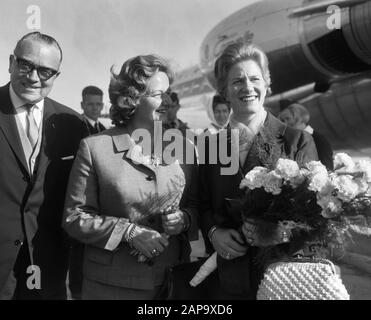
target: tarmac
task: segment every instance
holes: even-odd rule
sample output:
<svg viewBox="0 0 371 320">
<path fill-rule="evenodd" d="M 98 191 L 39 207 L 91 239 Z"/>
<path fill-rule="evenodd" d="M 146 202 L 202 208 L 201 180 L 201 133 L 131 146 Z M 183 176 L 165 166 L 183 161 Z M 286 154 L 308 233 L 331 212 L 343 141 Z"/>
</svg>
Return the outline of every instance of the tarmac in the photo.
<svg viewBox="0 0 371 320">
<path fill-rule="evenodd" d="M 371 236 L 366 236 L 352 234 L 353 243 L 350 244 L 344 257 L 335 263 L 341 267 L 341 277 L 345 286 L 347 289 L 350 296 L 351 300 L 371 300 Z"/>
</svg>

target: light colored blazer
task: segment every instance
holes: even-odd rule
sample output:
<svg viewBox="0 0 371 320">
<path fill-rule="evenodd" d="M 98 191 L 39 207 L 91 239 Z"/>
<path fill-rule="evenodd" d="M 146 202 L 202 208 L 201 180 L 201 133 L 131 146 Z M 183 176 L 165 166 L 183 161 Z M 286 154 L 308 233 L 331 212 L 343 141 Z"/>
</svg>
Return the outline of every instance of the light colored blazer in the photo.
<svg viewBox="0 0 371 320">
<path fill-rule="evenodd" d="M 84 277 L 106 284 L 130 288 L 150 290 L 163 283 L 166 269 L 170 266 L 186 261 L 190 252 L 189 240 L 197 239 L 198 177 L 197 164 L 182 164 L 177 162 L 167 165 L 157 167 L 151 164 L 142 163 L 136 152 L 135 144 L 123 128 L 113 128 L 82 140 L 71 173 L 66 198 L 63 225 L 69 235 L 86 244 L 84 260 Z M 130 255 L 131 247 L 122 239 L 129 222 L 135 221 L 139 224 L 148 226 L 160 232 L 162 231 L 161 218 L 155 213 L 171 205 L 174 201 L 178 203 L 180 209 L 187 212 L 191 218 L 191 225 L 187 233 L 169 238 L 169 245 L 164 252 L 153 260 L 153 265 L 137 262 L 137 258 Z M 184 143 L 189 147 L 189 143 L 184 139 Z"/>
</svg>

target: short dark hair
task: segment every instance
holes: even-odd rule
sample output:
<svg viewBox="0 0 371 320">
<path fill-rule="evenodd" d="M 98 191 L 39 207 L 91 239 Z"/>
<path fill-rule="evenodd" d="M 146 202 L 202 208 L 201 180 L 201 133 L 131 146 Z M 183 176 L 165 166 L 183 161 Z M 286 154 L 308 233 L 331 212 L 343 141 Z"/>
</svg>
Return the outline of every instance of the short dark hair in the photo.
<svg viewBox="0 0 371 320">
<path fill-rule="evenodd" d="M 301 122 L 302 122 L 307 125 L 309 125 L 308 124 L 310 120 L 310 114 L 306 107 L 301 104 L 297 103 L 294 103 L 287 107 L 286 109 L 291 112 L 292 115 L 296 122 L 296 123 Z"/>
<path fill-rule="evenodd" d="M 153 55 L 139 55 L 128 60 L 123 64 L 119 74 L 115 74 L 113 71 L 113 67 L 111 67 L 111 80 L 109 86 L 109 95 L 111 103 L 110 116 L 114 125 L 119 126 L 125 126 L 134 114 L 140 98 L 146 93 L 147 87 L 146 83 L 149 78 L 159 71 L 166 73 L 171 84 L 173 77 L 173 73 L 167 61 L 159 56 Z M 123 102 L 125 107 L 118 106 L 118 99 L 121 95 L 124 99 Z"/>
<path fill-rule="evenodd" d="M 15 51 L 22 43 L 23 42 L 27 40 L 34 40 L 42 42 L 46 44 L 54 46 L 59 50 L 60 54 L 60 63 L 62 62 L 63 56 L 62 50 L 58 42 L 52 37 L 46 34 L 41 33 L 37 31 L 33 32 L 31 32 L 25 35 L 19 40 L 18 41 L 14 50 Z"/>
<path fill-rule="evenodd" d="M 227 106 L 229 111 L 231 110 L 230 104 L 226 101 L 226 99 L 221 96 L 217 94 L 215 95 L 214 96 L 212 102 L 212 108 L 214 112 L 216 107 L 216 106 L 220 104 L 223 104 Z"/>
<path fill-rule="evenodd" d="M 103 96 L 103 91 L 99 88 L 95 86 L 86 86 L 82 91 L 82 98 L 85 99 L 83 98 L 87 95 L 96 95 Z"/>
</svg>

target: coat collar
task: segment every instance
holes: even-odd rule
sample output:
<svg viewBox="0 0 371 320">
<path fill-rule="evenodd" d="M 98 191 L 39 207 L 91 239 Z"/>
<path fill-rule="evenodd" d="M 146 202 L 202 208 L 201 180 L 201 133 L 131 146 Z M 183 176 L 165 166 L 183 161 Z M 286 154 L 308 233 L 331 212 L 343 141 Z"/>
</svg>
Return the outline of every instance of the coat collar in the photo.
<svg viewBox="0 0 371 320">
<path fill-rule="evenodd" d="M 270 164 L 276 161 L 275 157 L 281 153 L 281 142 L 285 133 L 287 126 L 275 117 L 268 111 L 264 124 L 254 139 L 244 163 L 240 171 L 243 175 L 254 167 L 259 165 L 262 166 Z"/>
<path fill-rule="evenodd" d="M 159 163 L 157 162 L 149 156 L 143 155 L 142 151 L 142 147 L 134 141 L 125 129 L 126 128 L 114 128 L 112 134 L 112 139 L 115 149 L 115 153 L 125 152 L 123 159 L 129 160 L 133 165 L 138 166 L 143 166 L 150 170 L 154 174 Z"/>
<path fill-rule="evenodd" d="M 131 137 L 124 128 L 119 128 L 118 127 L 111 129 L 112 131 L 112 138 L 115 149 L 117 153 L 123 152 L 128 150 L 135 145 L 135 143 L 132 139 Z"/>
<path fill-rule="evenodd" d="M 284 134 L 286 130 L 287 126 L 274 116 L 273 116 L 268 110 L 266 119 L 264 123 L 263 130 L 262 129 L 263 133 L 265 129 L 269 128 L 270 132 L 275 136 L 278 138 L 282 137 Z"/>
</svg>

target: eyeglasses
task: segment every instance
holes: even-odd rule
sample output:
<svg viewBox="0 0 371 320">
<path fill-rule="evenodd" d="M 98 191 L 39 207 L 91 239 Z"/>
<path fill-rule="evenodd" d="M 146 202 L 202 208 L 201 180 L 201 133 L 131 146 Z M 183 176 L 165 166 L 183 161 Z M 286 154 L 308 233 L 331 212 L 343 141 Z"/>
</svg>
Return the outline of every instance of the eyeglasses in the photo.
<svg viewBox="0 0 371 320">
<path fill-rule="evenodd" d="M 31 62 L 24 59 L 20 58 L 15 55 L 13 55 L 15 60 L 16 60 L 18 68 L 21 73 L 28 74 L 32 72 L 32 71 L 36 69 L 38 76 L 42 81 L 46 81 L 48 80 L 52 77 L 59 73 L 59 72 L 53 69 L 45 67 L 40 66 L 36 66 L 32 63 Z"/>
</svg>

